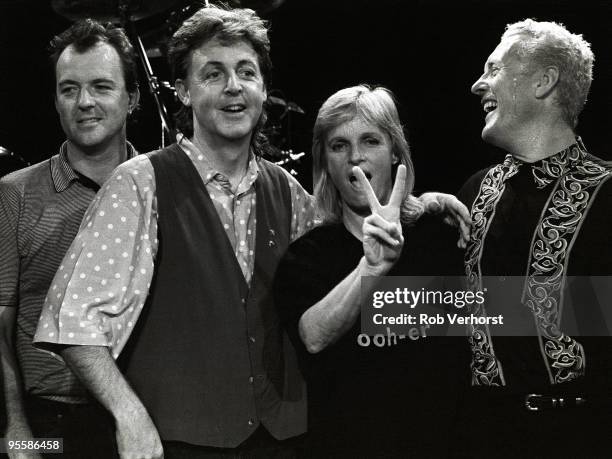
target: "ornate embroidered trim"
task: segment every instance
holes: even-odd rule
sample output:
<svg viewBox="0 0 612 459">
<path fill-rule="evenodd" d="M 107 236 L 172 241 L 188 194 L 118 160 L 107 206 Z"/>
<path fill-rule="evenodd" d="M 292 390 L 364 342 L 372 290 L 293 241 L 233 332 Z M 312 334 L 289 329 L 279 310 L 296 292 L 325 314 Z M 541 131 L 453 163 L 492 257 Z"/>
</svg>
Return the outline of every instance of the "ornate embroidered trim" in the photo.
<svg viewBox="0 0 612 459">
<path fill-rule="evenodd" d="M 532 242 L 529 269 L 522 302 L 533 311 L 544 343 L 544 354 L 552 385 L 573 380 L 584 374 L 585 366 L 584 351 L 580 343 L 560 331 L 560 307 L 563 300 L 562 295 L 570 250 L 592 201 L 596 191 L 611 171 L 589 160 L 576 165 L 575 170 L 563 176 L 558 182 L 550 197 Z"/>
<path fill-rule="evenodd" d="M 540 189 L 557 180 L 556 187 L 551 194 L 534 235 L 530 255 L 528 277 L 525 282 L 523 301 L 534 313 L 544 344 L 545 363 L 553 384 L 573 380 L 584 373 L 584 351 L 580 343 L 559 331 L 559 307 L 562 302 L 562 294 L 569 257 L 569 251 L 577 235 L 597 189 L 612 171 L 587 159 L 584 147 L 578 137 L 577 143 L 565 150 L 543 161 L 541 166 L 533 167 L 534 180 Z M 492 168 L 482 181 L 480 190 L 471 210 L 473 224 L 471 240 L 467 248 L 465 258 L 466 273 L 469 287 L 476 290 L 482 287 L 482 276 L 480 264 L 484 245 L 484 239 L 495 214 L 495 209 L 505 189 L 505 181 L 517 173 L 521 163 L 508 154 L 503 164 Z M 472 350 L 472 385 L 505 385 L 501 363 L 495 355 L 490 334 L 487 327 L 470 326 L 470 343 Z M 481 306 L 474 310 L 475 314 L 486 316 L 485 308 Z"/>
<path fill-rule="evenodd" d="M 537 186 L 541 189 L 553 182 L 570 170 L 574 168 L 580 161 L 584 161 L 586 154 L 586 150 L 580 138 L 578 137 L 575 144 L 560 152 L 552 156 L 541 161 L 541 166 L 533 166 L 532 171 Z"/>
<path fill-rule="evenodd" d="M 495 212 L 495 208 L 505 189 L 505 181 L 518 172 L 520 163 L 508 154 L 502 164 L 496 166 L 490 170 L 482 181 L 478 195 L 472 206 L 471 212 L 472 222 L 472 234 L 466 250 L 465 263 L 468 287 L 473 290 L 481 289 L 481 271 L 480 262 L 483 250 L 484 239 Z M 473 385 L 504 385 L 503 373 L 500 363 L 494 354 L 491 338 L 488 327 L 479 325 L 469 325 L 469 340 L 472 351 L 472 360 L 471 365 Z M 476 305 L 473 314 L 480 316 L 486 315 L 483 305 Z"/>
</svg>

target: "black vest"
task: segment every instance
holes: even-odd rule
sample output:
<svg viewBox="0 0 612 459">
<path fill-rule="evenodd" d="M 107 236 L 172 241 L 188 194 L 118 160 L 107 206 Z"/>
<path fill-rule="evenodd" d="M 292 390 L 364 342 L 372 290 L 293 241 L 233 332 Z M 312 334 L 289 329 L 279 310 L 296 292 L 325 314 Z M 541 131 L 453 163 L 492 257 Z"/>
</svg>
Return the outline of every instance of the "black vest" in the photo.
<svg viewBox="0 0 612 459">
<path fill-rule="evenodd" d="M 155 171 L 159 243 L 155 272 L 147 302 L 120 361 L 127 379 L 149 412 L 162 439 L 216 447 L 235 447 L 249 437 L 261 422 L 275 438 L 282 440 L 303 433 L 306 429 L 305 387 L 297 366 L 294 350 L 280 326 L 272 299 L 271 288 L 278 262 L 289 244 L 292 207 L 288 182 L 280 168 L 264 160 L 258 160 L 259 173 L 256 183 L 256 240 L 254 272 L 249 289 L 211 199 L 195 167 L 180 147 L 176 144 L 148 155 Z"/>
</svg>

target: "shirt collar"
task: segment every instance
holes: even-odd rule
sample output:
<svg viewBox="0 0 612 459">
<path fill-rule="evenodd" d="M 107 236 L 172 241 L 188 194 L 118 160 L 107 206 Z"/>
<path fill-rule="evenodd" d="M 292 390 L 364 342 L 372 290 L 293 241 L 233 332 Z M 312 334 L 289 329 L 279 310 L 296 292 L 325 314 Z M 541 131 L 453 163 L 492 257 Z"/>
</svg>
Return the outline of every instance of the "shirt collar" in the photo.
<svg viewBox="0 0 612 459">
<path fill-rule="evenodd" d="M 61 192 L 67 189 L 73 182 L 81 180 L 82 175 L 73 169 L 68 160 L 67 153 L 67 140 L 60 146 L 59 154 L 51 158 L 50 162 L 51 174 L 54 185 L 57 192 Z M 127 148 L 127 159 L 131 159 L 138 154 L 133 146 L 130 142 L 126 142 Z"/>
<path fill-rule="evenodd" d="M 555 154 L 534 163 L 530 163 L 531 169 L 536 186 L 540 189 L 544 188 L 562 176 L 570 170 L 574 169 L 577 164 L 583 162 L 588 152 L 580 137 L 576 137 L 576 142 Z M 504 162 L 504 166 L 514 166 L 518 168 L 524 164 L 528 164 L 515 158 L 511 155 L 507 155 Z"/>
<path fill-rule="evenodd" d="M 224 182 L 228 181 L 227 177 L 215 168 L 205 154 L 200 151 L 196 145 L 185 136 L 177 134 L 177 142 L 194 163 L 199 171 L 203 181 L 204 185 L 206 185 L 213 180 Z M 246 173 L 235 194 L 239 194 L 252 186 L 258 175 L 259 170 L 256 157 L 251 151 L 250 154 Z"/>
</svg>

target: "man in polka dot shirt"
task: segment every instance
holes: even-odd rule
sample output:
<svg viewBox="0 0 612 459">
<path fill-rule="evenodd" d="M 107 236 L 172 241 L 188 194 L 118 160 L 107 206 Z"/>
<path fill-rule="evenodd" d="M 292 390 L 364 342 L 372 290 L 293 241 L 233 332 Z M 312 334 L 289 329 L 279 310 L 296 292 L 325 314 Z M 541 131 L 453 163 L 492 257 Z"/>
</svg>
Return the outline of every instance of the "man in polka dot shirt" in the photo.
<svg viewBox="0 0 612 459">
<path fill-rule="evenodd" d="M 169 43 L 169 60 L 175 76 L 177 94 L 183 105 L 176 121 L 182 133 L 170 147 L 135 158 L 117 168 L 84 217 L 82 228 L 53 281 L 35 338 L 39 345 L 60 353 L 115 419 L 119 453 L 127 457 L 181 456 L 244 453 L 260 458 L 294 450 L 293 439 L 306 431 L 305 388 L 298 371 L 294 351 L 281 329 L 270 295 L 276 265 L 288 244 L 313 226 L 314 210 L 312 199 L 288 172 L 258 157 L 262 149 L 260 129 L 266 119 L 263 110 L 271 67 L 266 24 L 250 10 L 232 10 L 210 7 L 199 10 L 179 28 Z"/>
<path fill-rule="evenodd" d="M 303 433 L 306 427 L 304 390 L 292 350 L 281 333 L 268 293 L 275 267 L 287 244 L 313 226 L 314 210 L 311 198 L 288 172 L 259 158 L 263 109 L 270 70 L 269 45 L 265 24 L 251 11 L 204 8 L 183 24 L 171 41 L 169 53 L 183 109 L 176 120 L 182 133 L 174 146 L 135 158 L 118 167 L 98 194 L 84 218 L 81 230 L 54 278 L 39 325 L 37 340 L 42 343 L 70 345 L 60 352 L 92 392 L 115 418 L 119 454 L 159 457 L 164 449 L 171 452 L 189 445 L 203 449 L 256 448 L 266 450 L 292 448 L 285 440 Z"/>
<path fill-rule="evenodd" d="M 8 440 L 25 440 L 51 437 L 64 439 L 64 457 L 113 457 L 115 446 L 113 424 L 106 411 L 88 396 L 85 389 L 62 360 L 33 346 L 32 341 L 42 306 L 54 276 L 78 230 L 84 213 L 100 187 L 118 164 L 135 156 L 136 152 L 126 140 L 126 117 L 137 106 L 138 94 L 135 53 L 123 30 L 111 26 L 105 27 L 95 21 L 85 20 L 76 24 L 51 41 L 51 57 L 56 80 L 55 103 L 62 127 L 67 137 L 58 154 L 47 160 L 4 177 L 0 182 L 0 351 L 4 376 L 3 381 L 8 419 L 7 430 L 0 435 Z"/>
</svg>

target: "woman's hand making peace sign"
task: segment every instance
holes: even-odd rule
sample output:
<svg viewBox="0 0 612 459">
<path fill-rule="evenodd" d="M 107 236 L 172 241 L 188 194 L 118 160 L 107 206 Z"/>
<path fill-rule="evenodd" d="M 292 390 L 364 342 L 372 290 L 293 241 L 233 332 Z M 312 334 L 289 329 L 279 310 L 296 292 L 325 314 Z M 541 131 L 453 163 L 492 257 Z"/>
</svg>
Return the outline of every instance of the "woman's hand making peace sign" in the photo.
<svg viewBox="0 0 612 459">
<path fill-rule="evenodd" d="M 400 256 L 404 242 L 400 220 L 400 209 L 404 196 L 406 176 L 406 169 L 404 165 L 400 165 L 397 170 L 396 179 L 387 205 L 381 205 L 363 171 L 357 165 L 352 170 L 366 195 L 372 214 L 365 218 L 363 224 L 363 236 L 362 240 L 365 260 L 373 275 L 383 275 L 387 273 Z"/>
</svg>

